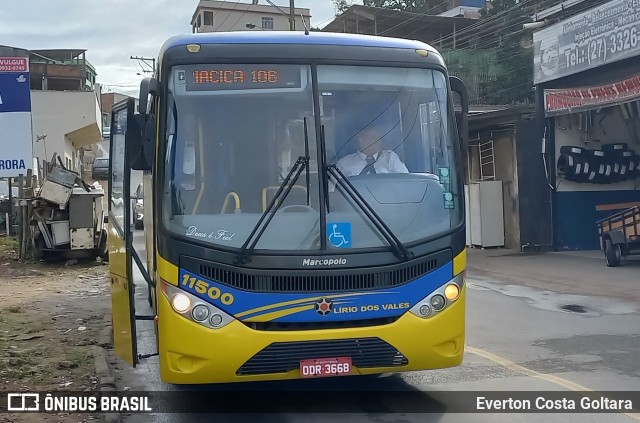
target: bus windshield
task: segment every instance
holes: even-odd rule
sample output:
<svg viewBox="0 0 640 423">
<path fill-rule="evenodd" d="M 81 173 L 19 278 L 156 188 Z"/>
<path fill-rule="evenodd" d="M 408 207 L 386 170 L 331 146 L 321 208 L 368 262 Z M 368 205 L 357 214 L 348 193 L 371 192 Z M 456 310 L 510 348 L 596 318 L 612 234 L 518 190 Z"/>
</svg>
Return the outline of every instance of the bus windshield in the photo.
<svg viewBox="0 0 640 423">
<path fill-rule="evenodd" d="M 324 180 L 317 164 L 333 165 L 403 244 L 442 234 L 461 223 L 454 129 L 445 74 L 437 70 L 413 68 L 318 65 L 317 70 L 318 98 L 314 98 L 311 65 L 208 64 L 175 66 L 171 72 L 168 88 L 165 171 L 164 223 L 172 232 L 219 247 L 240 249 L 298 158 L 305 155 L 305 137 L 308 141 L 310 162 L 308 168 L 295 183 L 257 243 L 256 250 L 316 250 L 320 248 L 320 236 L 327 236 L 327 247 L 356 249 L 388 246 L 387 241 L 335 179 Z M 322 202 L 326 215 L 326 228 L 320 228 L 320 184 L 326 189 L 326 199 Z M 320 121 L 316 124 L 315 102 Z"/>
</svg>

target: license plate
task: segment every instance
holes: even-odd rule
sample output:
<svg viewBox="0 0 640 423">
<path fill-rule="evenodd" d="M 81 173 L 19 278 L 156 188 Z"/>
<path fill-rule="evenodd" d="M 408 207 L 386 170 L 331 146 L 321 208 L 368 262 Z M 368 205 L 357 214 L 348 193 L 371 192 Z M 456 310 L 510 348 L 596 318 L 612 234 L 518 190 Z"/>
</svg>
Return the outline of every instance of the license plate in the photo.
<svg viewBox="0 0 640 423">
<path fill-rule="evenodd" d="M 351 374 L 352 362 L 351 357 L 340 357 L 336 358 L 328 358 L 304 360 L 300 361 L 300 373 L 303 378 L 342 375 Z"/>
</svg>

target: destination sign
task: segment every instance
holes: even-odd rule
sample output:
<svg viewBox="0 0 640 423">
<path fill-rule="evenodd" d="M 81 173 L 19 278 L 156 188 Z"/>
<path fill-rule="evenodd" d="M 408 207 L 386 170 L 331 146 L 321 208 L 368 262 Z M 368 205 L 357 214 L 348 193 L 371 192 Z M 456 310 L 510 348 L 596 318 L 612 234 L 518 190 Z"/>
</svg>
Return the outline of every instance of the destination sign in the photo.
<svg viewBox="0 0 640 423">
<path fill-rule="evenodd" d="M 287 88 L 301 88 L 301 75 L 300 66 L 294 65 L 222 65 L 209 64 L 188 66 L 177 71 L 178 82 L 186 81 L 187 91 L 209 91 Z"/>
</svg>

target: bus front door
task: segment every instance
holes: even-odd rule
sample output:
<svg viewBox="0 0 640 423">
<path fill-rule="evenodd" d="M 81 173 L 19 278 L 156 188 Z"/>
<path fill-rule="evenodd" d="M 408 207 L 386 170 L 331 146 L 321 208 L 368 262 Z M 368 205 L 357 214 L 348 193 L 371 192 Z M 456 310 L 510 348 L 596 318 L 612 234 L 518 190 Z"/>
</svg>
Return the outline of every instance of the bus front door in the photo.
<svg viewBox="0 0 640 423">
<path fill-rule="evenodd" d="M 130 252 L 132 245 L 130 194 L 130 168 L 126 152 L 126 143 L 128 124 L 132 124 L 134 111 L 134 100 L 130 99 L 113 107 L 110 135 L 109 196 L 109 221 L 108 226 L 109 258 L 112 306 L 113 345 L 115 353 L 123 360 L 132 366 L 136 365 L 138 361 L 137 353 L 134 293 L 134 286 L 132 274 L 132 257 Z"/>
</svg>

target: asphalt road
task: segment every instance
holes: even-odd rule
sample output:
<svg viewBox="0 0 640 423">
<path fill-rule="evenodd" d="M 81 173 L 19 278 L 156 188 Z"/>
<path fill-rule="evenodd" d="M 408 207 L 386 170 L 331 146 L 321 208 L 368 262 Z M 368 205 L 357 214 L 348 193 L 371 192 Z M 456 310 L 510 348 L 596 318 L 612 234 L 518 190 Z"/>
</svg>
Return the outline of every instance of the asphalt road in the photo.
<svg viewBox="0 0 640 423">
<path fill-rule="evenodd" d="M 305 383 L 314 382 L 321 389 L 371 390 L 384 391 L 401 389 L 421 392 L 419 397 L 412 395 L 412 401 L 429 401 L 436 405 L 437 413 L 419 414 L 399 396 L 390 396 L 375 391 L 364 402 L 336 392 L 335 400 L 353 412 L 337 414 L 305 413 L 305 408 L 282 397 L 281 412 L 260 415 L 238 414 L 148 415 L 134 414 L 123 417 L 126 423 L 148 422 L 260 421 L 287 422 L 341 421 L 408 422 L 598 422 L 640 422 L 640 414 L 622 413 L 611 414 L 583 413 L 579 414 L 503 413 L 455 413 L 456 402 L 467 398 L 462 395 L 445 395 L 445 391 L 566 391 L 591 391 L 640 390 L 640 303 L 612 297 L 567 294 L 524 284 L 516 284 L 484 272 L 474 272 L 470 268 L 467 281 L 469 289 L 467 312 L 467 344 L 463 366 L 451 369 L 388 375 L 376 378 L 344 378 L 270 384 L 244 384 L 247 390 L 287 389 L 293 391 L 304 389 Z M 181 389 L 159 381 L 157 356 L 145 360 L 134 369 L 121 365 L 116 377 L 119 389 L 165 391 Z M 138 349 L 140 353 L 155 352 L 153 328 L 149 322 L 138 322 Z M 143 281 L 139 277 L 136 281 L 136 305 L 138 314 L 150 313 Z M 143 252 L 142 231 L 136 231 L 135 246 Z M 590 284 L 600 285 L 609 281 L 585 280 L 584 292 L 588 293 Z M 615 280 L 617 269 L 612 269 L 611 278 Z M 211 386 L 194 389 L 212 390 Z"/>
</svg>

